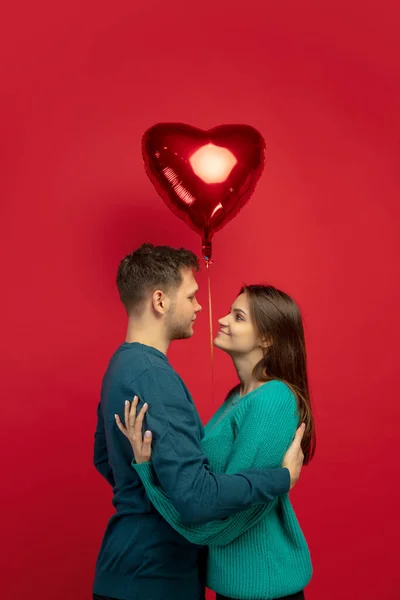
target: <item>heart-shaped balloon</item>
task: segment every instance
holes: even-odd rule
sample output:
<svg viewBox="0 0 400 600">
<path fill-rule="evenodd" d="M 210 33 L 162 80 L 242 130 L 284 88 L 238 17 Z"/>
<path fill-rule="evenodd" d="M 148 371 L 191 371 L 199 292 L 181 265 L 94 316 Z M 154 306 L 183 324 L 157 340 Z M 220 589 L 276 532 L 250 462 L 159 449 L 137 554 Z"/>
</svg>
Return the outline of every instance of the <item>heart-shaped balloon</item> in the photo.
<svg viewBox="0 0 400 600">
<path fill-rule="evenodd" d="M 202 237 L 202 250 L 207 263 L 211 258 L 212 247 L 211 242 L 214 233 L 235 217 L 251 196 L 264 167 L 265 157 L 265 141 L 257 130 L 247 125 L 222 125 L 206 131 L 188 125 L 177 123 L 161 123 L 155 125 L 146 131 L 142 140 L 142 149 L 146 170 L 157 191 L 175 215 L 180 218 Z"/>
</svg>

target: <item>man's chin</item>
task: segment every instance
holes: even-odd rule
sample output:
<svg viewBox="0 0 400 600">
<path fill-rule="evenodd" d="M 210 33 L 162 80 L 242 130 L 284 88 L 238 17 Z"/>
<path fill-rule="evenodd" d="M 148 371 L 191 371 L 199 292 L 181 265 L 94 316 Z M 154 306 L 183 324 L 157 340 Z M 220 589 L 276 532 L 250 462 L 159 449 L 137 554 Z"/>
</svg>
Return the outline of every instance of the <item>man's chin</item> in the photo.
<svg viewBox="0 0 400 600">
<path fill-rule="evenodd" d="M 179 340 L 188 339 L 192 337 L 194 333 L 193 327 L 191 327 L 191 328 L 184 331 L 178 332 L 174 335 L 172 339 L 175 340 Z"/>
</svg>

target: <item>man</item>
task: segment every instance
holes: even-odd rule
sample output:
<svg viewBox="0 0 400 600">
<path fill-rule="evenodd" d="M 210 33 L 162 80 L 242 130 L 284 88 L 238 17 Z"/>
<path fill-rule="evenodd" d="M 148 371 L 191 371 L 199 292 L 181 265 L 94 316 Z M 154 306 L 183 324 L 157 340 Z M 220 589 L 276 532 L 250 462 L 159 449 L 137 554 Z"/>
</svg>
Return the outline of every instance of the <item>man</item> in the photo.
<svg viewBox="0 0 400 600">
<path fill-rule="evenodd" d="M 200 523 L 224 518 L 257 504 L 269 503 L 278 495 L 289 491 L 299 477 L 303 458 L 300 446 L 302 432 L 298 432 L 279 469 L 245 471 L 234 475 L 217 474 L 210 471 L 207 458 L 202 452 L 200 444 L 204 434 L 203 427 L 189 392 L 182 380 L 169 364 L 166 355 L 171 341 L 193 336 L 193 323 L 201 309 L 196 299 L 198 288 L 193 272 L 198 269 L 198 259 L 188 250 L 145 244 L 124 259 L 118 269 L 117 286 L 128 315 L 127 339 L 112 356 L 103 381 L 95 439 L 94 462 L 97 469 L 113 487 L 116 512 L 109 521 L 97 562 L 94 586 L 94 598 L 126 600 L 197 600 L 204 597 L 203 558 L 202 549 L 183 538 L 160 516 L 149 501 L 139 478 L 131 466 L 132 450 L 129 441 L 119 433 L 114 414 L 123 415 L 125 401 L 138 395 L 141 404 L 147 403 L 151 406 L 145 426 L 153 432 L 152 464 L 159 481 L 185 523 Z"/>
</svg>

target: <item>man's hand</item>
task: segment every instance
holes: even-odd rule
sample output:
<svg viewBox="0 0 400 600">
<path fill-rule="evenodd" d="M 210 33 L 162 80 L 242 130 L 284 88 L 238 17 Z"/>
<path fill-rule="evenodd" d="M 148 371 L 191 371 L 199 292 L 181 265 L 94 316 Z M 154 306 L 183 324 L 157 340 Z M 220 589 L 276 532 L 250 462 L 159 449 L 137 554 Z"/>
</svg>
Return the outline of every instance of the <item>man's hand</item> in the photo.
<svg viewBox="0 0 400 600">
<path fill-rule="evenodd" d="M 282 467 L 288 469 L 290 473 L 290 491 L 299 479 L 304 459 L 304 455 L 301 447 L 301 443 L 305 429 L 305 424 L 303 423 L 297 430 L 294 440 L 283 458 Z"/>
</svg>

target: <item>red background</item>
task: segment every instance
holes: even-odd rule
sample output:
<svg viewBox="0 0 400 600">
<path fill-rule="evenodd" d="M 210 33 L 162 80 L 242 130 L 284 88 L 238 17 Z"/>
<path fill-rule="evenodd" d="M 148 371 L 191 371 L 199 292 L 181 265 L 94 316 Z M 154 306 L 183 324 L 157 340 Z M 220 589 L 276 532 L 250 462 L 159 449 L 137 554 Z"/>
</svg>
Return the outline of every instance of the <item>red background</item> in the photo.
<svg viewBox="0 0 400 600">
<path fill-rule="evenodd" d="M 293 493 L 293 501 L 312 552 L 315 573 L 307 595 L 308 600 L 398 599 L 399 492 L 397 484 L 399 403 L 396 367 L 399 335 L 398 231 L 399 171 L 399 49 L 397 2 L 358 1 L 290 2 L 214 0 L 93 3 L 70 0 L 66 5 L 42 0 L 24 5 L 10 1 L 2 19 L 1 54 L 5 58 L 1 80 L 2 173 L 0 206 L 2 283 L 1 412 L 2 501 L 1 566 L 1 596 L 8 599 L 85 600 L 89 599 L 95 560 L 111 506 L 111 491 L 92 467 L 92 443 L 100 381 L 111 352 L 125 337 L 125 318 L 114 283 L 118 260 L 143 241 L 187 246 L 199 253 L 200 239 L 168 211 L 144 174 L 139 141 L 145 129 L 158 121 L 182 121 L 204 129 L 223 123 L 250 123 L 265 136 L 269 155 L 265 172 L 249 205 L 215 237 L 213 276 L 214 317 L 225 312 L 242 282 L 269 281 L 295 296 L 303 311 L 307 333 L 310 378 L 317 423 L 318 445 L 316 458 Z M 228 358 L 217 353 L 215 395 L 212 399 L 206 310 L 197 324 L 196 338 L 173 345 L 170 358 L 186 380 L 205 421 L 235 379 Z M 205 270 L 200 273 L 200 302 L 207 303 Z"/>
</svg>

